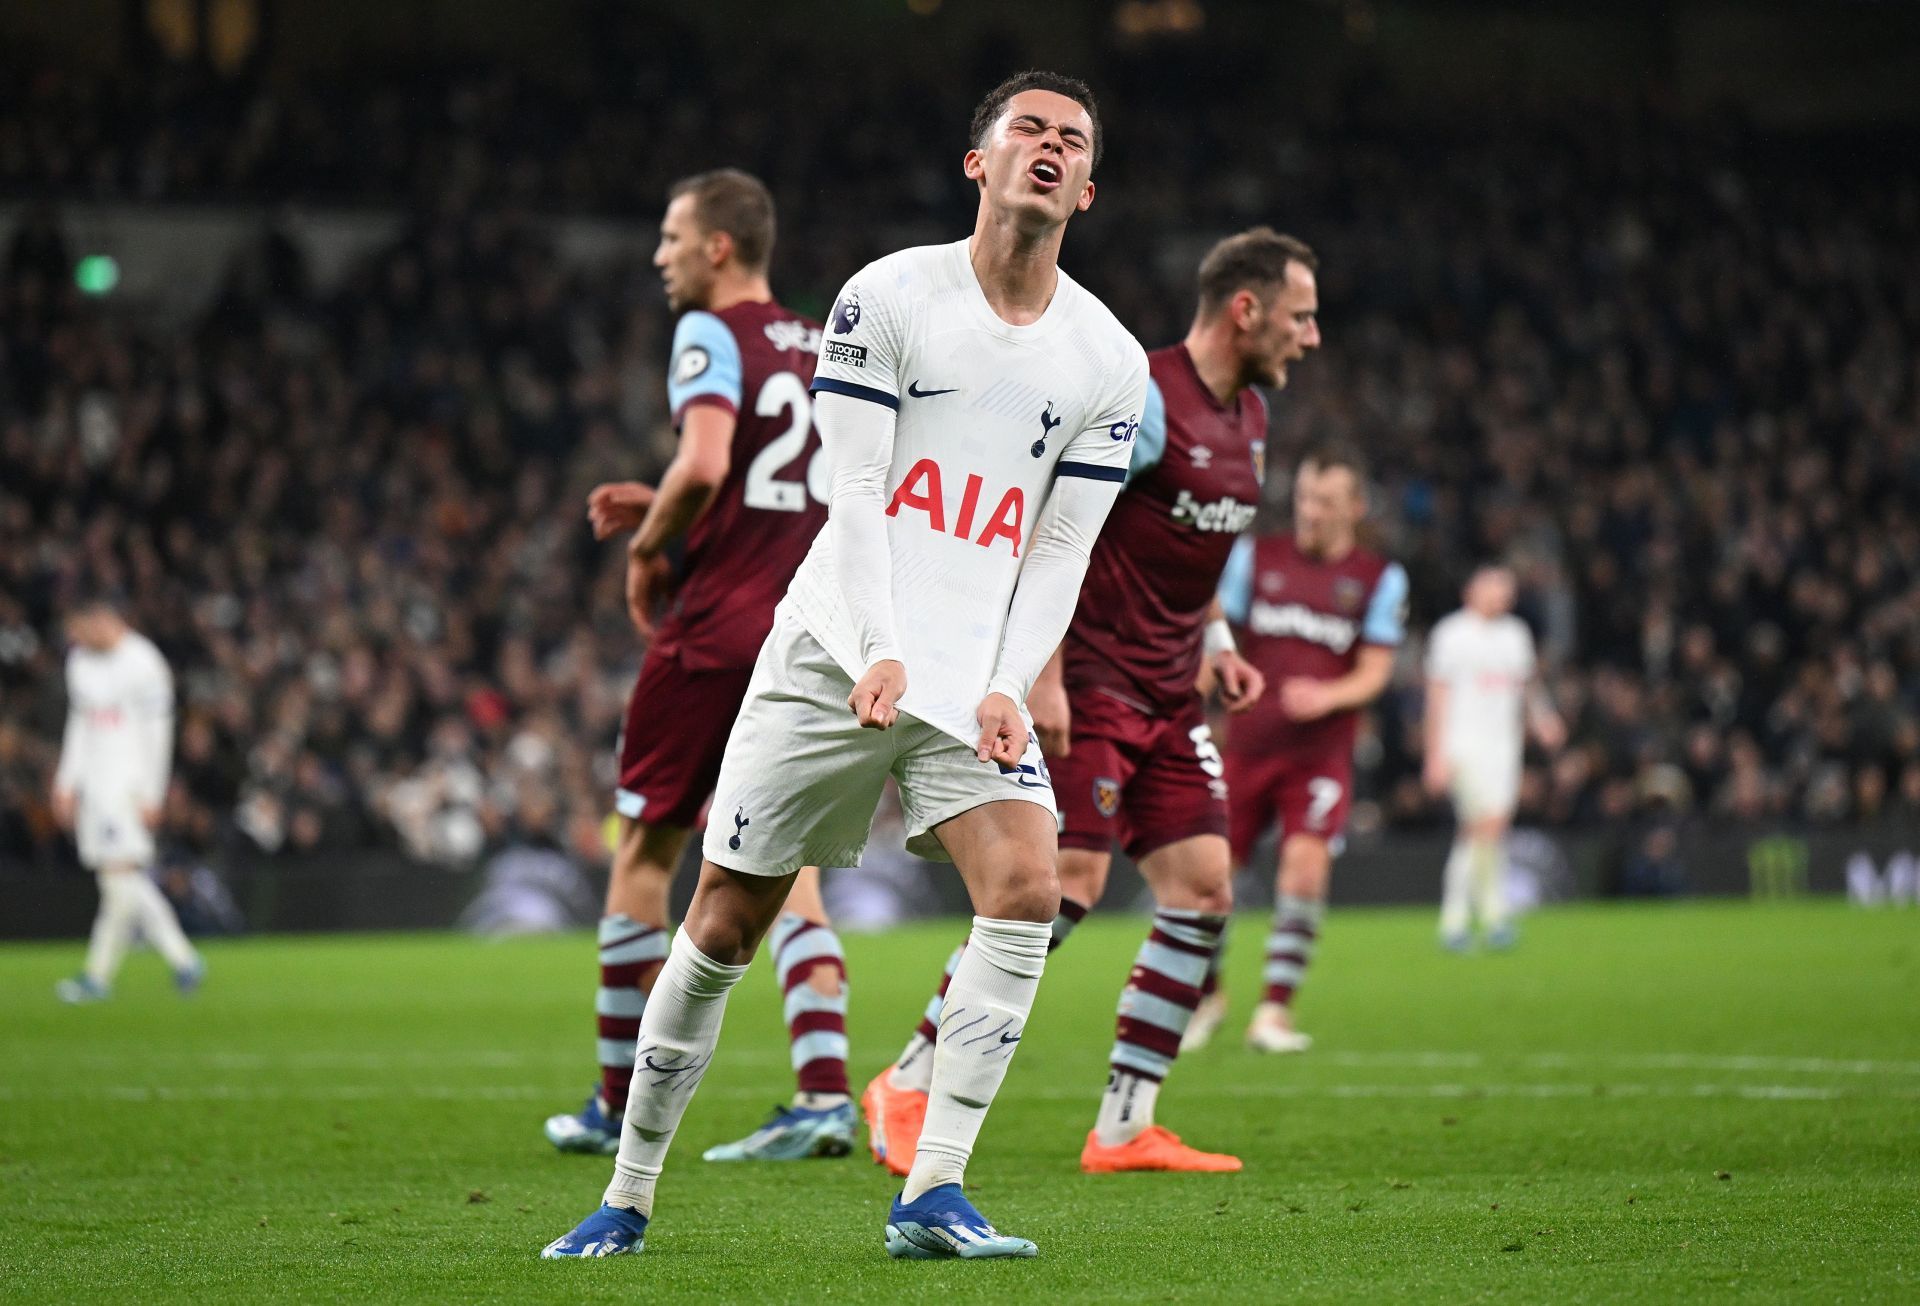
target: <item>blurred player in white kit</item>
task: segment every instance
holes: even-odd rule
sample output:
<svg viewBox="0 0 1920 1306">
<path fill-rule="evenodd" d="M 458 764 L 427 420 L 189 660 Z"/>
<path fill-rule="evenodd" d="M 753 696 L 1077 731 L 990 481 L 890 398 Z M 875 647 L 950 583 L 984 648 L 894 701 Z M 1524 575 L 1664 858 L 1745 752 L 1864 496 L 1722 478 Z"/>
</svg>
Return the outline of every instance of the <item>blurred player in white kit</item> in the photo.
<svg viewBox="0 0 1920 1306">
<path fill-rule="evenodd" d="M 1517 801 L 1526 725 L 1543 747 L 1555 751 L 1565 739 L 1565 728 L 1539 685 L 1533 638 L 1525 623 L 1512 613 L 1516 581 L 1505 567 L 1485 566 L 1476 571 L 1464 589 L 1464 607 L 1437 623 L 1430 635 L 1426 667 L 1425 782 L 1430 792 L 1450 795 L 1457 814 L 1457 832 L 1445 869 L 1440 934 L 1443 945 L 1459 951 L 1470 945 L 1475 914 L 1489 946 L 1504 947 L 1514 940 L 1505 893 L 1505 840 Z"/>
<path fill-rule="evenodd" d="M 183 994 L 199 987 L 204 963 L 183 932 L 172 907 L 146 873 L 155 856 L 154 832 L 159 823 L 170 774 L 174 727 L 173 682 L 167 663 L 152 642 L 132 629 L 111 602 L 94 597 L 71 608 L 66 623 L 71 649 L 64 670 L 70 705 L 52 795 L 56 819 L 75 834 L 80 862 L 98 875 L 100 901 L 82 974 L 57 985 L 59 998 L 73 1004 L 110 997 L 112 982 L 137 931 L 166 959 Z"/>
</svg>

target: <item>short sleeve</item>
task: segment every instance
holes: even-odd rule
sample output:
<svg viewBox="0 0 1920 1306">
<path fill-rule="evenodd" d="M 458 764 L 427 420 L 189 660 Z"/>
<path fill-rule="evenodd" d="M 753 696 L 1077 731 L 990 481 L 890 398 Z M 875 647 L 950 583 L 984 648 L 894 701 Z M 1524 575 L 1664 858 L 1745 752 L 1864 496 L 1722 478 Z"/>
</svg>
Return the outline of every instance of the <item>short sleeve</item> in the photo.
<svg viewBox="0 0 1920 1306">
<path fill-rule="evenodd" d="M 1139 436 L 1151 384 L 1145 352 L 1129 338 L 1131 349 L 1114 382 L 1109 385 L 1091 422 L 1068 443 L 1055 470 L 1058 476 L 1125 482 L 1134 447 Z"/>
<path fill-rule="evenodd" d="M 900 283 L 900 272 L 889 271 L 884 260 L 863 269 L 842 288 L 829 316 L 812 385 L 814 393 L 834 393 L 872 402 L 897 411 L 903 382 L 900 376 L 907 332 L 909 299 Z"/>
<path fill-rule="evenodd" d="M 1133 443 L 1127 478 L 1130 483 L 1163 460 L 1167 436 L 1165 399 L 1158 384 L 1150 375 L 1137 436 Z"/>
<path fill-rule="evenodd" d="M 1247 622 L 1250 610 L 1254 576 L 1255 543 L 1252 536 L 1243 534 L 1235 540 L 1220 579 L 1217 596 L 1228 619 L 1235 624 L 1244 626 Z"/>
<path fill-rule="evenodd" d="M 738 343 L 729 328 L 715 314 L 693 310 L 683 315 L 675 329 L 668 375 L 668 396 L 674 424 L 677 428 L 683 421 L 685 410 L 696 403 L 710 403 L 737 414 L 742 402 L 743 366 Z"/>
<path fill-rule="evenodd" d="M 1516 641 L 1520 656 L 1520 673 L 1523 679 L 1530 679 L 1537 670 L 1537 651 L 1531 631 L 1524 621 L 1516 617 L 1514 619 L 1516 630 Z"/>
<path fill-rule="evenodd" d="M 1365 643 L 1396 647 L 1404 641 L 1409 589 L 1408 576 L 1398 563 L 1389 563 L 1378 580 L 1363 623 L 1362 638 Z"/>
</svg>

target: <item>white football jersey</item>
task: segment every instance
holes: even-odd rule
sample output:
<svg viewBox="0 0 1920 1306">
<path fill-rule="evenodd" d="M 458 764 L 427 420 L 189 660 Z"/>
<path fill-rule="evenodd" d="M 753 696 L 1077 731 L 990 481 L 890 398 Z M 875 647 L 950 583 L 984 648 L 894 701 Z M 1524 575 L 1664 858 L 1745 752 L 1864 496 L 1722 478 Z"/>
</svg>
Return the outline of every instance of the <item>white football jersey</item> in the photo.
<svg viewBox="0 0 1920 1306">
<path fill-rule="evenodd" d="M 1099 301 L 1061 270 L 1053 298 L 1039 321 L 1021 327 L 1006 323 L 991 309 L 971 266 L 968 241 L 904 250 L 867 266 L 844 287 L 825 332 L 813 389 L 877 402 L 897 412 L 886 512 L 896 630 L 909 682 L 899 708 L 972 746 L 979 734 L 976 711 L 995 672 L 1010 603 L 1031 540 L 1057 477 L 1080 476 L 1123 483 L 1144 403 L 1149 371 L 1144 350 Z M 855 680 L 868 668 L 835 573 L 831 529 L 817 535 L 786 599 L 811 634 Z"/>
<path fill-rule="evenodd" d="M 1464 608 L 1440 620 L 1430 634 L 1426 672 L 1428 678 L 1446 683 L 1451 689 L 1443 740 L 1448 756 L 1458 761 L 1516 762 L 1523 750 L 1523 713 L 1526 688 L 1535 671 L 1536 659 L 1532 635 L 1523 620 L 1510 614 L 1490 620 Z"/>
<path fill-rule="evenodd" d="M 57 787 L 76 792 L 82 807 L 159 806 L 164 796 L 171 768 L 174 700 L 172 676 L 163 656 L 148 638 L 129 630 L 110 651 L 98 652 L 75 646 L 65 663 L 69 710 L 56 779 Z"/>
</svg>

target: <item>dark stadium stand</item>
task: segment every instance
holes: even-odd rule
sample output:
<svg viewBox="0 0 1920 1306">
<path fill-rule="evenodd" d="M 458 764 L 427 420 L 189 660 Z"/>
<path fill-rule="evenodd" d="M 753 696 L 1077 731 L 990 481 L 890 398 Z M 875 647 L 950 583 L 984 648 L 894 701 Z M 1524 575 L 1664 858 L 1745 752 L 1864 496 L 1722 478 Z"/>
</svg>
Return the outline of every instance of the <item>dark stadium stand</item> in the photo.
<svg viewBox="0 0 1920 1306">
<path fill-rule="evenodd" d="M 928 87 L 879 72 L 856 88 L 762 78 L 751 60 L 722 68 L 675 43 L 608 92 L 559 92 L 502 72 L 225 82 L 205 73 L 86 77 L 13 64 L 0 88 L 0 865 L 64 863 L 44 802 L 62 714 L 56 611 L 79 582 L 116 584 L 177 667 L 183 708 L 170 837 L 207 854 L 396 847 L 422 862 L 463 865 L 531 819 L 584 859 L 596 858 L 613 734 L 637 654 L 619 602 L 618 551 L 589 541 L 582 500 L 597 479 L 653 476 L 668 449 L 661 375 L 669 319 L 644 257 L 666 183 L 723 158 L 764 171 L 783 205 L 775 281 L 790 302 L 817 308 L 846 272 L 905 234 L 931 239 L 961 230 L 969 203 L 958 169 L 903 171 L 869 117 L 960 145 L 971 82 Z M 1892 142 L 1862 130 L 1784 137 L 1727 115 L 1685 116 L 1639 104 L 1505 116 L 1496 105 L 1419 119 L 1377 95 L 1273 133 L 1216 114 L 1194 129 L 1172 78 L 1139 82 L 1113 110 L 1099 205 L 1069 237 L 1065 262 L 1153 346 L 1183 328 L 1195 255 L 1208 237 L 1259 221 L 1300 233 L 1321 252 L 1325 347 L 1276 401 L 1269 498 L 1280 501 L 1290 451 L 1323 434 L 1355 437 L 1376 460 L 1375 534 L 1412 572 L 1416 629 L 1442 616 L 1475 559 L 1511 560 L 1575 742 L 1527 773 L 1522 823 L 1563 829 L 1920 820 L 1920 185 Z M 267 220 L 195 320 L 175 324 L 78 290 L 63 207 L 81 204 L 397 210 L 401 235 L 326 285 L 291 229 Z M 1358 834 L 1436 825 L 1442 812 L 1419 791 L 1418 657 L 1409 656 L 1362 749 Z M 588 271 L 559 257 L 546 217 L 584 212 L 634 224 L 628 260 Z M 718 108 L 695 129 L 676 107 L 691 83 Z"/>
</svg>

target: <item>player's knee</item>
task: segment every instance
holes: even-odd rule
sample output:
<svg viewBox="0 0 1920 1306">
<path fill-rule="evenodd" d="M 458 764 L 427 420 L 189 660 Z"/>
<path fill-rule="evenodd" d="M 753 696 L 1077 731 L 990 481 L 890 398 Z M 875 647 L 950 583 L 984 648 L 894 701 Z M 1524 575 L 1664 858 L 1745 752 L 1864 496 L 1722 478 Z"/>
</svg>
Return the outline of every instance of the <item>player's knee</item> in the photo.
<svg viewBox="0 0 1920 1306">
<path fill-rule="evenodd" d="M 1331 855 L 1324 841 L 1302 836 L 1287 840 L 1282 850 L 1279 871 L 1279 886 L 1282 894 L 1297 897 L 1324 897 L 1330 872 Z"/>
<path fill-rule="evenodd" d="M 1504 823 L 1497 817 L 1480 816 L 1466 822 L 1464 826 L 1465 837 L 1472 843 L 1484 843 L 1497 840 L 1504 836 Z"/>
<path fill-rule="evenodd" d="M 974 908 L 979 914 L 995 919 L 1051 922 L 1060 911 L 1061 889 L 1059 878 L 1051 858 L 1043 855 L 1023 856 L 1005 867 Z"/>
<path fill-rule="evenodd" d="M 1204 882 L 1194 885 L 1192 910 L 1211 915 L 1225 915 L 1231 912 L 1233 905 L 1231 878 L 1223 875 L 1217 882 Z"/>
<path fill-rule="evenodd" d="M 1110 856 L 1083 849 L 1061 848 L 1058 866 L 1058 886 L 1061 896 L 1089 906 L 1097 903 L 1103 894 L 1110 867 Z"/>
<path fill-rule="evenodd" d="M 754 876 L 725 870 L 709 862 L 703 865 L 701 879 L 681 926 L 689 939 L 712 961 L 727 965 L 749 964 L 784 902 L 790 881 L 782 878 Z"/>
</svg>

